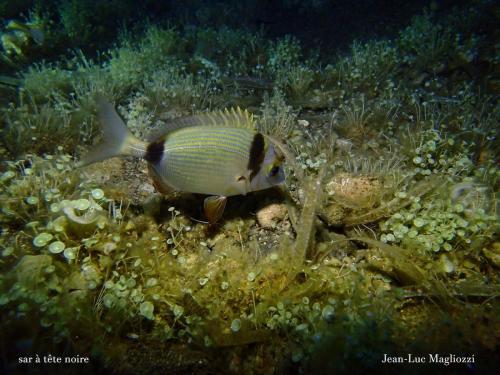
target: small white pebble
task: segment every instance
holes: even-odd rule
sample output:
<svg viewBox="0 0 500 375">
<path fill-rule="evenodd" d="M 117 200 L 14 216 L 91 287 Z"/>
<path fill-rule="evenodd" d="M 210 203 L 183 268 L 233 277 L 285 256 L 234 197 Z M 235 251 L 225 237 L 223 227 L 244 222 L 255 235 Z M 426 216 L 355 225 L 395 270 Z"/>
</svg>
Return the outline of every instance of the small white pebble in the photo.
<svg viewBox="0 0 500 375">
<path fill-rule="evenodd" d="M 239 319 L 234 319 L 231 324 L 231 331 L 235 332 L 235 333 L 239 331 L 241 328 L 241 320 Z"/>
</svg>

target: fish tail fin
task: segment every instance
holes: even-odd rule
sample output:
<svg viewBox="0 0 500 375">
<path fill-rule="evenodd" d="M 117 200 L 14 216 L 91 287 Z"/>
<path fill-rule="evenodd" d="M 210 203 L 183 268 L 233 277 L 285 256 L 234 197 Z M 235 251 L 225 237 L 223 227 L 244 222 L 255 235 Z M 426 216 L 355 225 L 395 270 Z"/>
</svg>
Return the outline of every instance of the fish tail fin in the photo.
<svg viewBox="0 0 500 375">
<path fill-rule="evenodd" d="M 34 27 L 29 29 L 29 33 L 34 42 L 39 45 L 42 45 L 44 41 L 44 34 L 41 28 L 37 27 Z"/>
<path fill-rule="evenodd" d="M 101 98 L 97 100 L 99 110 L 98 110 L 101 127 L 103 131 L 103 141 L 91 149 L 87 155 L 77 164 L 78 168 L 84 166 L 118 156 L 127 156 L 144 157 L 146 154 L 147 144 L 136 137 L 132 134 L 118 114 L 112 104 Z"/>
</svg>

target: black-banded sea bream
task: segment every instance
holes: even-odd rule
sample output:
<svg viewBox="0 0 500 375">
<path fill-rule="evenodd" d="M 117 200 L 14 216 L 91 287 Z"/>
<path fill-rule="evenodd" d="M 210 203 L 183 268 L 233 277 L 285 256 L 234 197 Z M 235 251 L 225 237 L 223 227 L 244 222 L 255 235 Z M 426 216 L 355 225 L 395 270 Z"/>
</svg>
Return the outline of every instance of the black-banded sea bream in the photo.
<svg viewBox="0 0 500 375">
<path fill-rule="evenodd" d="M 234 109 L 181 118 L 174 120 L 167 124 L 166 129 L 152 137 L 149 142 L 142 141 L 131 133 L 110 103 L 98 99 L 100 121 L 104 134 L 104 141 L 93 149 L 78 165 L 82 166 L 117 156 L 133 156 L 143 158 L 148 161 L 150 174 L 156 187 L 161 193 L 166 194 L 176 191 L 211 195 L 204 200 L 205 213 L 210 223 L 214 223 L 222 216 L 228 196 L 244 195 L 250 192 L 266 189 L 283 183 L 285 178 L 283 167 L 284 156 L 277 145 L 267 136 L 257 131 L 253 117 L 246 110 Z"/>
</svg>

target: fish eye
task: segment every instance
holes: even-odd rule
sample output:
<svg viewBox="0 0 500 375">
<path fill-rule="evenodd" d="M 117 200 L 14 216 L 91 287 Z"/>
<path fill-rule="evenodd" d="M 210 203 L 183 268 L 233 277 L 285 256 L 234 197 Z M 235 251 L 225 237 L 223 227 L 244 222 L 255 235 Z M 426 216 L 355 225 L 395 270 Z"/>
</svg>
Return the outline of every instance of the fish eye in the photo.
<svg viewBox="0 0 500 375">
<path fill-rule="evenodd" d="M 269 177 L 274 177 L 279 171 L 280 167 L 278 166 L 273 166 L 270 171 L 269 173 Z"/>
</svg>

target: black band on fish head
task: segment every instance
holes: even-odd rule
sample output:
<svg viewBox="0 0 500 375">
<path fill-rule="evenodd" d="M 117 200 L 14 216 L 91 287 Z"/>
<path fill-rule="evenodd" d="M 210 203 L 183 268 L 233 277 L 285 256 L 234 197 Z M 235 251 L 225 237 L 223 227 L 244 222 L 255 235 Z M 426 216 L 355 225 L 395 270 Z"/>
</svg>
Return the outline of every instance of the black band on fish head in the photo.
<svg viewBox="0 0 500 375">
<path fill-rule="evenodd" d="M 250 172 L 250 182 L 260 170 L 263 161 L 265 157 L 265 141 L 263 135 L 260 133 L 256 133 L 252 141 L 250 149 L 249 158 L 247 167 Z"/>
<path fill-rule="evenodd" d="M 157 140 L 148 144 L 144 158 L 144 159 L 153 164 L 156 164 L 160 162 L 163 156 L 164 150 L 164 145 L 165 139 L 161 138 Z"/>
</svg>

